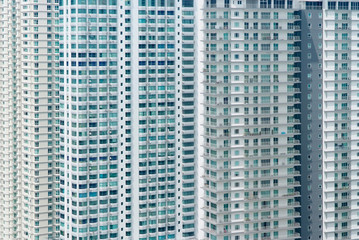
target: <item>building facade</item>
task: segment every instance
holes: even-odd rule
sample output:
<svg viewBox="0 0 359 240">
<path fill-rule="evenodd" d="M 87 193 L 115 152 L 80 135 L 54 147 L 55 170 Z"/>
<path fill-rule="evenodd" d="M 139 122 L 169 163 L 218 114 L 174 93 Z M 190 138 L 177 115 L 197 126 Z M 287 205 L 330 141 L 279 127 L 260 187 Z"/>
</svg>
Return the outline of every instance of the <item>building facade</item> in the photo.
<svg viewBox="0 0 359 240">
<path fill-rule="evenodd" d="M 322 239 L 323 235 L 323 218 L 322 209 L 323 195 L 322 191 L 323 183 L 323 146 L 323 112 L 323 42 L 322 38 L 323 26 L 323 22 L 322 1 L 313 2 L 307 1 L 301 7 L 300 13 L 301 17 L 301 235 L 302 239 Z"/>
<path fill-rule="evenodd" d="M 205 170 L 204 203 L 205 238 L 212 239 L 358 239 L 358 174 L 357 111 L 358 47 L 357 38 L 359 1 L 227 1 L 206 1 L 205 14 L 205 106 L 205 147 L 204 166 Z M 287 225 L 280 216 L 286 211 Z"/>
<path fill-rule="evenodd" d="M 0 27 L 1 31 L 0 44 L 0 60 L 1 64 L 0 85 L 1 108 L 0 113 L 1 136 L 0 159 L 1 178 L 0 217 L 1 221 L 0 225 L 1 239 L 58 239 L 58 226 L 57 205 L 58 199 L 58 143 L 59 139 L 58 128 L 58 37 L 55 33 L 58 20 L 57 3 L 51 0 L 39 1 L 4 1 L 0 2 L 1 10 Z"/>
<path fill-rule="evenodd" d="M 71 239 L 84 240 L 107 239 L 203 239 L 218 240 L 321 239 L 359 239 L 359 161 L 358 135 L 359 113 L 359 1 L 281 0 L 211 0 L 205 1 L 183 0 L 79 0 L 63 1 L 51 0 L 11 1 L 0 2 L 0 212 L 0 239 Z"/>
<path fill-rule="evenodd" d="M 355 239 L 359 237 L 358 223 L 358 178 L 359 174 L 358 167 L 358 105 L 358 67 L 359 55 L 358 23 L 359 2 L 324 1 L 323 6 L 323 118 L 324 125 L 323 138 L 323 222 L 324 239 Z"/>
<path fill-rule="evenodd" d="M 292 1 L 223 1 L 208 1 L 204 9 L 205 33 L 205 64 L 204 68 L 205 80 L 204 118 L 205 123 L 204 184 L 204 225 L 205 239 L 231 240 L 246 239 L 299 239 L 300 221 L 300 86 L 300 14 L 294 9 Z"/>
<path fill-rule="evenodd" d="M 173 1 L 89 0 L 91 1 L 60 1 L 60 126 L 61 145 L 60 150 L 61 173 L 60 180 L 60 239 L 79 239 L 83 240 L 106 239 L 197 239 L 197 175 L 196 171 L 197 151 L 197 78 L 196 58 L 198 41 L 196 37 L 196 1 L 191 0 Z"/>
<path fill-rule="evenodd" d="M 1 3 L 2 14 L 1 23 L 2 34 L 0 52 L 1 66 L 1 73 L 0 77 L 1 85 L 0 91 L 1 101 L 1 107 L 0 111 L 1 119 L 1 145 L 0 149 L 1 179 L 1 204 L 0 213 L 1 223 L 0 228 L 5 238 L 12 239 L 16 239 L 20 234 L 19 232 L 21 228 L 19 223 L 20 215 L 18 212 L 21 203 L 20 199 L 20 192 L 19 185 L 21 181 L 18 177 L 22 177 L 18 173 L 20 166 L 18 166 L 19 149 L 18 145 L 21 132 L 17 127 L 20 123 L 20 112 L 17 107 L 20 103 L 20 94 L 19 85 L 21 84 L 20 79 L 19 67 L 20 49 L 12 48 L 19 43 L 17 32 L 13 32 L 14 27 L 16 29 L 19 22 L 19 16 L 12 17 L 15 12 L 16 5 L 9 1 Z"/>
</svg>

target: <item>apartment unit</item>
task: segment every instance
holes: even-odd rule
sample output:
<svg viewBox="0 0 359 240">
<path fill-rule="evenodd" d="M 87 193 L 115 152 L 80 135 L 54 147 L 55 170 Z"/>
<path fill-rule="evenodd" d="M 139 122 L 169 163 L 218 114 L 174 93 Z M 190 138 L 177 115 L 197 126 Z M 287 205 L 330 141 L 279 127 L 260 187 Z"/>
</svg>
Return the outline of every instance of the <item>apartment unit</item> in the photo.
<svg viewBox="0 0 359 240">
<path fill-rule="evenodd" d="M 58 68 L 58 40 L 55 34 L 58 14 L 56 13 L 57 5 L 53 0 L 39 0 L 37 1 L 1 1 L 0 6 L 1 10 L 0 25 L 1 32 L 0 43 L 0 60 L 1 64 L 0 85 L 0 97 L 1 101 L 0 120 L 1 129 L 0 134 L 0 176 L 1 180 L 0 209 L 0 239 L 58 239 L 58 221 L 56 211 L 58 199 L 58 134 Z"/>
<path fill-rule="evenodd" d="M 196 0 L 165 1 L 143 0 L 138 1 L 122 0 L 80 1 L 60 1 L 59 11 L 60 59 L 60 159 L 61 166 L 60 179 L 60 239 L 92 240 L 97 239 L 197 239 L 197 157 L 197 84 L 197 31 Z"/>
</svg>

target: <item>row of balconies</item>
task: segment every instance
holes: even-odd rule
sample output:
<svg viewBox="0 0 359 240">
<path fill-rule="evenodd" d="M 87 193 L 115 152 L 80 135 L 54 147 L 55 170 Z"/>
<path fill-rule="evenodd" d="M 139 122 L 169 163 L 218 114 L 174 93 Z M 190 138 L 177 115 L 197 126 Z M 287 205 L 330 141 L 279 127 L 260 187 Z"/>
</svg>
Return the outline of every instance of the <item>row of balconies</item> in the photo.
<svg viewBox="0 0 359 240">
<path fill-rule="evenodd" d="M 345 191 L 350 189 L 350 187 L 348 186 L 336 186 L 335 189 L 335 191 Z"/>
<path fill-rule="evenodd" d="M 275 31 L 282 30 L 287 31 L 296 30 L 300 30 L 300 26 L 298 25 L 280 26 L 275 26 L 271 27 L 263 26 L 263 27 L 258 24 L 259 25 L 249 26 L 245 26 L 245 28 L 237 29 L 240 30 L 244 31 L 249 30 L 260 30 Z"/>
<path fill-rule="evenodd" d="M 270 168 L 274 167 L 278 167 L 280 165 L 278 164 L 263 163 L 259 165 L 257 164 L 245 165 L 245 168 L 257 169 L 258 168 L 266 168 L 270 167 Z M 300 165 L 300 161 L 296 160 L 289 160 L 286 162 L 282 162 L 281 165 L 284 166 L 289 167 L 287 166 L 294 165 Z"/>
<path fill-rule="evenodd" d="M 276 195 L 270 196 L 272 195 L 264 196 L 247 196 L 243 199 L 248 200 L 257 200 L 255 201 L 259 200 L 268 199 L 279 198 L 283 198 L 285 199 L 289 197 L 291 198 L 292 197 L 299 197 L 301 195 L 300 192 L 294 192 L 292 193 L 280 195 Z M 283 186 L 283 188 L 288 188 L 287 186 Z M 275 189 L 277 189 L 276 187 Z"/>
<path fill-rule="evenodd" d="M 245 165 L 244 168 L 249 169 L 254 169 L 252 170 L 259 169 L 257 170 L 264 169 L 268 169 L 277 168 L 282 166 L 287 167 L 294 166 L 298 166 L 300 165 L 300 161 L 289 161 L 287 162 L 282 162 L 282 164 L 281 165 L 275 164 L 270 164 L 252 165 Z M 202 166 L 205 169 L 210 169 L 217 172 L 228 171 L 234 170 L 228 166 L 218 166 L 206 164 Z M 242 176 L 238 176 L 234 177 L 232 175 L 231 179 L 240 179 L 244 178 Z M 247 178 L 249 177 L 248 175 Z"/>
<path fill-rule="evenodd" d="M 273 189 L 288 188 L 290 186 L 300 186 L 300 182 L 296 181 L 294 182 L 288 182 L 288 184 L 286 185 L 278 185 L 278 183 L 272 185 L 270 184 L 261 184 L 260 186 L 258 185 L 254 185 L 250 187 L 248 186 L 249 187 L 245 187 L 243 188 L 247 190 L 250 189 L 259 189 L 257 188 L 263 189 L 261 188 L 265 189 L 270 188 L 268 189 Z M 225 188 L 224 190 L 226 190 Z M 235 190 L 234 188 L 233 190 Z"/>
<path fill-rule="evenodd" d="M 350 57 L 349 56 L 340 58 L 337 56 L 336 56 L 334 60 L 337 61 L 345 61 L 350 60 Z"/>
<path fill-rule="evenodd" d="M 266 221 L 270 219 L 287 218 L 296 217 L 294 218 L 300 217 L 300 213 L 298 212 L 293 212 L 295 213 L 290 214 L 280 217 L 279 215 L 267 216 L 262 216 L 261 218 L 255 217 L 257 218 L 246 218 L 245 220 L 246 222 L 259 220 Z"/>
<path fill-rule="evenodd" d="M 350 117 L 340 116 L 342 117 L 335 116 L 334 119 L 329 119 L 329 118 L 326 120 L 330 121 L 334 121 L 332 120 L 339 121 L 350 121 L 351 120 Z"/>
<path fill-rule="evenodd" d="M 279 80 L 273 80 L 269 82 L 263 82 L 258 80 L 258 78 L 251 78 L 247 79 L 244 79 L 244 83 L 254 83 L 256 84 L 260 82 L 260 83 L 264 83 L 265 85 L 265 83 L 270 84 L 274 83 L 278 84 L 281 83 L 296 82 L 300 82 L 300 78 L 287 78 L 286 81 L 282 82 L 284 81 L 279 82 Z"/>
<path fill-rule="evenodd" d="M 301 19 L 300 15 L 293 15 L 292 17 L 288 16 L 289 17 L 280 18 L 278 15 L 276 18 L 268 16 L 261 16 L 257 15 L 259 16 L 251 18 L 247 17 L 244 17 L 245 20 L 253 20 L 257 22 L 260 20 L 279 20 L 277 21 L 284 20 L 286 22 L 290 22 L 290 20 L 292 21 Z M 258 6 L 256 5 L 252 6 L 251 4 L 247 3 L 247 7 L 252 8 L 258 8 Z M 235 18 L 233 19 L 237 19 L 239 18 Z"/>
<path fill-rule="evenodd" d="M 333 29 L 338 30 L 350 30 L 351 28 L 351 26 L 335 26 L 335 28 Z M 332 29 L 325 29 L 328 30 L 334 30 Z"/>
<path fill-rule="evenodd" d="M 282 148 L 283 146 L 294 145 L 299 145 L 300 143 L 300 141 L 298 140 L 290 140 L 286 142 L 281 142 L 281 144 L 280 145 L 278 140 L 271 143 L 267 143 L 257 144 L 259 143 L 251 144 L 246 144 L 245 146 L 247 149 L 252 148 L 256 148 L 260 149 L 261 147 L 264 148 L 269 147 L 267 146 L 274 147 L 272 146 L 277 145 L 279 144 Z M 248 157 L 247 155 L 244 156 Z"/>
<path fill-rule="evenodd" d="M 299 228 L 301 227 L 299 222 L 295 222 L 295 223 L 288 224 L 285 226 L 286 225 L 278 226 L 279 225 L 271 226 L 267 226 L 255 227 L 251 229 L 247 228 L 245 228 L 246 232 L 250 233 L 259 232 L 267 232 L 271 230 L 286 230 L 292 228 Z M 271 238 L 267 238 L 271 240 L 273 239 Z M 264 239 L 266 238 L 261 238 Z"/>
<path fill-rule="evenodd" d="M 258 175 L 260 174 L 253 174 L 252 176 L 248 175 L 245 175 L 244 178 L 250 180 L 255 180 L 261 178 L 278 178 L 278 177 L 282 178 L 291 177 L 300 176 L 300 171 L 291 171 L 293 172 L 289 172 L 284 175 L 278 175 L 278 173 L 265 173 Z"/>
<path fill-rule="evenodd" d="M 282 134 L 276 131 L 272 130 L 271 131 L 267 131 L 251 132 L 246 132 L 245 131 L 244 136 L 253 136 L 258 137 L 260 135 L 275 135 L 279 134 L 283 135 Z M 300 130 L 298 129 L 294 129 L 290 132 L 286 132 L 286 134 L 299 134 L 300 132 Z"/>
<path fill-rule="evenodd" d="M 293 207 L 301 207 L 300 202 L 290 201 L 292 202 L 288 202 L 286 205 L 282 204 L 278 204 L 266 205 L 260 207 L 260 209 L 257 205 L 257 207 L 249 208 L 250 207 L 246 208 L 245 207 L 245 211 L 251 213 L 256 213 L 261 212 L 268 211 L 268 209 L 285 209 Z M 242 211 L 244 210 L 240 210 L 238 211 Z M 283 200 L 286 201 L 286 199 Z M 233 211 L 233 210 L 234 209 L 230 210 Z M 256 220 L 258 220 L 257 218 Z"/>
<path fill-rule="evenodd" d="M 350 166 L 350 164 L 348 164 L 348 166 L 335 167 L 334 170 L 337 171 L 342 171 L 346 172 L 346 171 L 351 169 Z"/>
<path fill-rule="evenodd" d="M 247 91 L 243 94 L 250 95 L 257 95 L 266 94 L 271 95 L 271 96 L 275 94 L 276 95 L 290 95 L 287 97 L 291 98 L 292 94 L 299 93 L 300 93 L 300 88 L 289 88 L 284 91 L 282 90 L 285 90 L 281 88 L 280 91 L 272 89 L 272 91 L 268 90 L 269 91 L 264 91 L 258 92 L 260 91 L 256 91 L 250 92 L 252 91 Z M 244 93 L 239 93 L 242 94 Z M 234 94 L 236 94 L 235 92 Z"/>
<path fill-rule="evenodd" d="M 299 41 L 301 39 L 300 36 L 294 36 L 286 38 L 272 37 L 263 37 L 260 39 L 257 37 L 245 37 L 244 40 L 246 41 L 250 40 L 251 41 L 286 41 L 297 40 Z M 208 39 L 206 40 L 210 40 L 212 39 Z"/>
</svg>

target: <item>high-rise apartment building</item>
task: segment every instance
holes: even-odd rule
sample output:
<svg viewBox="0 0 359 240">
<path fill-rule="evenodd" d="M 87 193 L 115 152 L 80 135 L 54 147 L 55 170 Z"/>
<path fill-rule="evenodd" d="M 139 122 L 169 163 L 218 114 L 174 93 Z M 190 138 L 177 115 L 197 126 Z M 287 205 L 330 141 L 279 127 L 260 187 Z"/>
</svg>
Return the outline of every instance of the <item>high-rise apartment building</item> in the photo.
<svg viewBox="0 0 359 240">
<path fill-rule="evenodd" d="M 0 204 L 0 239 L 8 240 L 13 239 L 58 239 L 57 205 L 58 197 L 57 171 L 58 163 L 58 93 L 58 39 L 55 33 L 57 21 L 57 3 L 53 0 L 32 0 L 30 1 L 1 1 L 0 6 L 1 11 L 0 24 L 0 100 L 1 104 L 0 111 L 0 179 L 1 183 Z"/>
<path fill-rule="evenodd" d="M 302 197 L 301 234 L 304 239 L 357 239 L 359 235 L 358 224 L 358 174 L 358 106 L 357 100 L 359 71 L 358 66 L 358 46 L 359 1 L 304 1 L 301 7 L 302 34 L 301 67 L 302 122 L 301 173 Z"/>
<path fill-rule="evenodd" d="M 196 0 L 142 0 L 138 1 L 122 0 L 80 0 L 78 1 L 59 1 L 60 26 L 60 160 L 61 164 L 60 183 L 60 239 L 92 240 L 97 239 L 196 239 L 198 231 L 196 213 L 197 198 L 196 173 L 197 132 L 196 73 L 197 51 Z"/>
<path fill-rule="evenodd" d="M 301 96 L 301 187 L 301 237 L 304 239 L 322 239 L 323 213 L 322 215 L 323 196 L 322 192 L 323 148 L 323 116 L 322 112 L 323 106 L 323 66 L 322 62 L 323 58 L 323 52 L 322 33 L 323 29 L 322 20 L 322 1 L 313 2 L 307 1 L 301 8 L 300 12 L 301 20 Z"/>
<path fill-rule="evenodd" d="M 80 240 L 115 239 L 153 240 L 158 239 L 260 240 L 279 239 L 338 240 L 359 238 L 359 134 L 357 130 L 359 125 L 359 1 L 302 0 L 211 0 L 205 1 L 183 0 L 32 0 L 16 1 L 3 0 L 0 5 L 0 239 L 73 239 Z M 202 99 L 199 91 L 203 91 L 203 128 L 200 115 Z M 199 84 L 203 76 L 204 85 Z M 203 144 L 200 136 L 203 130 Z"/>
<path fill-rule="evenodd" d="M 1 83 L 0 92 L 1 105 L 0 112 L 0 123 L 1 129 L 0 134 L 1 144 L 0 151 L 1 191 L 0 198 L 1 210 L 0 219 L 1 219 L 0 228 L 3 236 L 9 239 L 17 237 L 21 228 L 18 222 L 20 218 L 18 211 L 21 205 L 19 188 L 21 175 L 18 172 L 20 168 L 18 158 L 21 150 L 18 146 L 20 133 L 22 131 L 16 126 L 20 125 L 20 112 L 18 108 L 20 95 L 19 85 L 21 84 L 19 78 L 20 76 L 18 67 L 19 65 L 20 49 L 14 48 L 19 42 L 16 30 L 19 19 L 18 15 L 14 17 L 16 4 L 11 2 L 1 2 L 1 12 L 2 16 L 0 25 L 2 34 L 0 44 L 0 50 L 1 72 L 0 79 Z"/>
<path fill-rule="evenodd" d="M 204 159 L 205 238 L 213 239 L 357 239 L 359 235 L 358 226 L 358 147 L 357 135 L 358 122 L 357 105 L 358 85 L 358 41 L 359 1 L 301 1 L 279 0 L 207 1 L 205 7 L 205 102 L 205 155 Z"/>
<path fill-rule="evenodd" d="M 204 191 L 205 238 L 221 240 L 258 239 L 299 239 L 300 221 L 300 69 L 300 13 L 293 8 L 293 1 L 208 1 L 204 7 L 205 31 L 205 86 L 204 113 L 205 129 L 204 178 L 205 182 Z"/>
<path fill-rule="evenodd" d="M 323 41 L 323 239 L 357 239 L 359 235 L 359 169 L 358 160 L 359 156 L 358 141 L 358 119 L 359 63 L 359 1 L 324 1 L 323 6 L 323 31 L 321 32 Z"/>
</svg>

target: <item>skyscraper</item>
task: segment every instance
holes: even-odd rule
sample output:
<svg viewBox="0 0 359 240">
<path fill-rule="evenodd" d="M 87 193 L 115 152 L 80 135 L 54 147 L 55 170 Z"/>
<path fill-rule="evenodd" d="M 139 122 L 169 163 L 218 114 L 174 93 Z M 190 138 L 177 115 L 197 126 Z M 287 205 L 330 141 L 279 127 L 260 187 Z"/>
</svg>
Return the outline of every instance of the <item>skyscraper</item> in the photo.
<svg viewBox="0 0 359 240">
<path fill-rule="evenodd" d="M 60 133 L 61 140 L 60 151 L 61 166 L 60 189 L 61 212 L 60 239 L 196 239 L 197 228 L 196 163 L 197 108 L 196 99 L 196 65 L 197 57 L 195 23 L 197 19 L 195 13 L 196 7 L 193 0 L 167 1 L 142 0 L 138 1 L 100 0 L 60 1 Z"/>
<path fill-rule="evenodd" d="M 160 239 L 262 240 L 277 239 L 358 239 L 359 153 L 358 147 L 359 1 L 302 0 L 211 0 L 205 1 L 183 0 L 50 0 L 4 1 L 0 2 L 0 183 L 0 239 L 75 239 L 80 240 L 113 239 L 155 240 Z"/>
<path fill-rule="evenodd" d="M 205 14 L 205 50 L 206 65 L 204 70 L 205 78 L 205 160 L 205 229 L 206 237 L 212 239 L 358 239 L 358 233 L 358 180 L 357 118 L 358 40 L 358 23 L 359 1 L 264 1 L 206 1 Z"/>
<path fill-rule="evenodd" d="M 58 114 L 58 37 L 55 33 L 58 15 L 55 0 L 40 1 L 4 1 L 0 2 L 1 10 L 0 26 L 1 30 L 0 45 L 0 97 L 1 101 L 0 120 L 1 129 L 0 134 L 0 172 L 1 183 L 0 206 L 0 239 L 56 239 L 58 231 L 57 209 L 58 193 Z"/>
<path fill-rule="evenodd" d="M 345 2 L 323 1 L 323 30 L 322 34 L 323 44 L 323 233 L 323 239 L 357 239 L 359 235 L 358 222 L 359 216 L 358 206 L 359 202 L 358 179 L 359 175 L 358 158 L 359 154 L 358 147 L 358 83 L 359 71 L 358 67 L 359 59 L 358 53 L 359 49 L 358 27 L 359 19 L 359 2 Z"/>
<path fill-rule="evenodd" d="M 293 7 L 293 1 L 207 1 L 204 10 L 205 26 L 205 95 L 204 104 L 205 128 L 204 132 L 205 142 L 204 164 L 205 238 L 221 240 L 234 239 L 300 239 L 299 231 L 300 201 L 300 81 L 300 15 Z"/>
<path fill-rule="evenodd" d="M 323 108 L 323 48 L 322 33 L 323 29 L 322 18 L 323 14 L 321 1 L 314 2 L 305 1 L 300 9 L 301 23 L 301 98 L 301 194 L 301 237 L 304 239 L 323 239 L 323 215 L 322 211 L 323 201 L 322 187 L 323 153 L 323 116 L 322 112 Z"/>
</svg>

